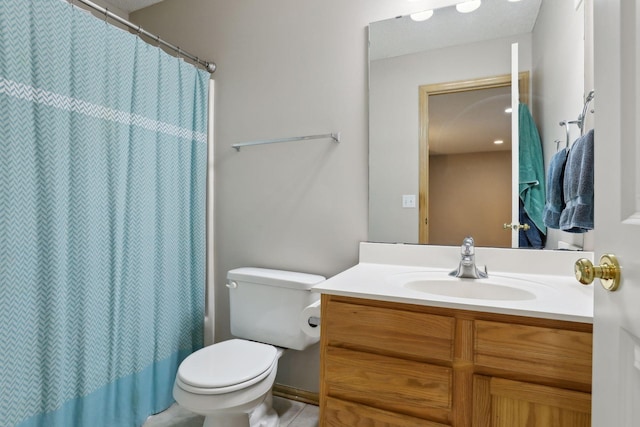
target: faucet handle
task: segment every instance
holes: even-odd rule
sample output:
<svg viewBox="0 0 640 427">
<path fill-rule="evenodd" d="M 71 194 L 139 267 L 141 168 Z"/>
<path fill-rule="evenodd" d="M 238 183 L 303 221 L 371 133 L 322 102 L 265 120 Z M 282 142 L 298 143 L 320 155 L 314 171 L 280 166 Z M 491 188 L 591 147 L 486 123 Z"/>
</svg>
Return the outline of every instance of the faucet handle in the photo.
<svg viewBox="0 0 640 427">
<path fill-rule="evenodd" d="M 461 251 L 463 255 L 473 255 L 474 253 L 474 239 L 470 236 L 466 236 L 463 240 L 461 248 Z"/>
</svg>

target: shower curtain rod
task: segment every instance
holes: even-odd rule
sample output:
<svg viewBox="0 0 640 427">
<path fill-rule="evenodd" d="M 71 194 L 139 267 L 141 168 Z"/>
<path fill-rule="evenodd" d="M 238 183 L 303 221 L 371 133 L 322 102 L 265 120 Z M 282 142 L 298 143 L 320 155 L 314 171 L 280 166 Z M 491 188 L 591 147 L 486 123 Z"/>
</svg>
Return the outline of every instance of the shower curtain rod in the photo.
<svg viewBox="0 0 640 427">
<path fill-rule="evenodd" d="M 215 63 L 202 60 L 191 54 L 182 50 L 178 47 L 171 44 L 163 40 L 158 36 L 151 33 L 141 28 L 141 26 L 135 24 L 111 12 L 106 8 L 104 8 L 88 0 L 67 0 L 72 6 L 75 2 L 79 2 L 103 14 L 108 18 L 110 18 L 131 29 L 136 31 L 138 35 L 143 35 L 155 40 L 158 43 L 178 53 L 178 55 L 189 59 L 204 67 L 209 73 L 213 73 L 217 67 Z"/>
</svg>

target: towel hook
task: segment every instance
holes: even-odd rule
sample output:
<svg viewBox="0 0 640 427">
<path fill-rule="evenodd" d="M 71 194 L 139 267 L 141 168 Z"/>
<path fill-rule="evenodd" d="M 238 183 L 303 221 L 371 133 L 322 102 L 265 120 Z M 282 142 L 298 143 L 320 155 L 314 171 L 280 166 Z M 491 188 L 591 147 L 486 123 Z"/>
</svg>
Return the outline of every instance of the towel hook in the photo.
<svg viewBox="0 0 640 427">
<path fill-rule="evenodd" d="M 584 103 L 583 110 L 579 117 L 578 118 L 578 125 L 580 129 L 581 133 L 581 136 L 584 135 L 584 123 L 588 109 L 589 105 L 594 98 L 595 94 L 595 90 L 591 90 L 586 97 Z"/>
<path fill-rule="evenodd" d="M 565 127 L 566 135 L 566 148 L 569 148 L 570 144 L 570 134 L 569 123 L 572 123 L 565 120 L 562 121 L 558 124 Z"/>
</svg>

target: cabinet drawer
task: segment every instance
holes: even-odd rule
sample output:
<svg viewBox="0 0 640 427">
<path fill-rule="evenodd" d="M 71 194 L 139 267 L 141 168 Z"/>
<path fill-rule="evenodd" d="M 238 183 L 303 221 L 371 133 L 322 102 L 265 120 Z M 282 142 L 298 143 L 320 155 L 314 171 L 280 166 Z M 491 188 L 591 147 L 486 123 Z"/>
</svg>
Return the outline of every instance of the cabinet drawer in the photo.
<svg viewBox="0 0 640 427">
<path fill-rule="evenodd" d="M 452 392 L 451 394 L 452 372 L 450 368 L 355 351 L 341 348 L 327 347 L 324 357 L 324 376 L 325 392 L 329 396 L 416 417 L 447 421 L 451 407 Z"/>
<path fill-rule="evenodd" d="M 414 360 L 432 360 L 453 361 L 453 345 L 455 326 L 455 319 L 451 317 L 384 308 L 330 301 L 323 316 L 322 332 L 328 337 L 328 345 L 343 347 L 400 357 L 408 357 Z"/>
<path fill-rule="evenodd" d="M 502 323 L 476 320 L 475 325 L 474 357 L 476 365 L 530 375 L 538 376 L 589 385 L 591 384 L 592 333 Z"/>
<path fill-rule="evenodd" d="M 325 403 L 322 408 L 323 417 L 323 421 L 322 425 L 326 427 L 448 427 L 448 425 L 400 414 L 378 409 L 372 407 L 344 401 L 333 398 L 327 398 Z"/>
</svg>

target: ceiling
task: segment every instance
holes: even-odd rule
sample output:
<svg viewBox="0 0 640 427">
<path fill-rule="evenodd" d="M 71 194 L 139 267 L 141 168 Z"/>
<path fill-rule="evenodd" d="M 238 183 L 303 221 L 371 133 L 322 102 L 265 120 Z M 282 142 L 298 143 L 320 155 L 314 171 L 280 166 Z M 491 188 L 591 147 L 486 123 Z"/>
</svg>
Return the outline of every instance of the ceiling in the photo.
<svg viewBox="0 0 640 427">
<path fill-rule="evenodd" d="M 160 2 L 163 0 L 102 0 L 106 3 L 120 10 L 130 13 L 135 11 L 152 5 Z"/>
<path fill-rule="evenodd" d="M 511 86 L 483 89 L 429 96 L 429 155 L 454 154 L 511 150 L 511 114 L 505 112 L 505 108 L 510 107 L 511 103 Z M 494 144 L 493 140 L 504 140 L 503 144 L 498 145 Z"/>
</svg>

